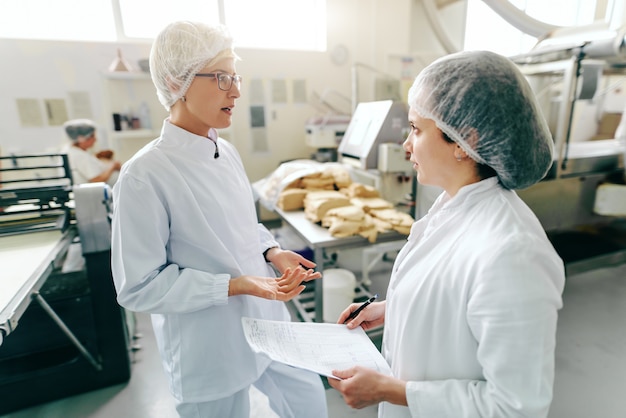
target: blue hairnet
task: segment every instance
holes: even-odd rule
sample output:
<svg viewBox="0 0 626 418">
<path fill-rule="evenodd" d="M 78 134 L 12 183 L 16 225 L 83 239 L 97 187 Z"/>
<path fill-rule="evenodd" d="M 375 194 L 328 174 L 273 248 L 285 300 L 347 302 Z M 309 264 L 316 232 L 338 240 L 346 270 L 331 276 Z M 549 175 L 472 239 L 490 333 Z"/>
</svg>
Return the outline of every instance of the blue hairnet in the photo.
<svg viewBox="0 0 626 418">
<path fill-rule="evenodd" d="M 541 180 L 550 169 L 553 159 L 553 142 L 551 134 L 530 86 L 521 71 L 507 58 L 488 51 L 466 51 L 445 56 L 432 63 L 418 75 L 409 92 L 409 106 L 421 116 L 434 121 L 438 127 L 454 141 L 476 162 L 490 166 L 496 172 L 501 184 L 508 189 L 523 189 Z"/>
<path fill-rule="evenodd" d="M 94 122 L 88 119 L 73 119 L 75 120 L 70 120 L 64 123 L 64 128 L 69 138 L 73 141 L 79 141 L 80 138 L 87 138 L 96 132 L 96 127 Z"/>
</svg>

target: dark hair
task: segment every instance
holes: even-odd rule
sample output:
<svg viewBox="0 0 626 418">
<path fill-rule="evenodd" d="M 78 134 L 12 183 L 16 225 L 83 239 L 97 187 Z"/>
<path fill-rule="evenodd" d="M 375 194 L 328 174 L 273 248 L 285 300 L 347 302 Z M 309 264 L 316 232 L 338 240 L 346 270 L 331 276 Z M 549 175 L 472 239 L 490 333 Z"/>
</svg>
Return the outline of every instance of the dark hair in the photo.
<svg viewBox="0 0 626 418">
<path fill-rule="evenodd" d="M 476 162 L 477 173 L 481 180 L 496 176 L 497 176 L 496 170 L 485 164 L 483 164 Z M 440 130 L 443 138 L 446 142 L 451 143 L 455 142 L 444 132 Z"/>
</svg>

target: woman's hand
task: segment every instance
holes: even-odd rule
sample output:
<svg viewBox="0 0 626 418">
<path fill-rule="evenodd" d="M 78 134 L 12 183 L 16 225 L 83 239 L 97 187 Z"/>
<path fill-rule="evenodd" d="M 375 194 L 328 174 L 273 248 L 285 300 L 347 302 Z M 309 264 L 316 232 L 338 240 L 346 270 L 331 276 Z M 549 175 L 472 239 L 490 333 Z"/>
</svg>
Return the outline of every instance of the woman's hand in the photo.
<svg viewBox="0 0 626 418">
<path fill-rule="evenodd" d="M 300 283 L 306 280 L 309 272 L 300 267 L 293 269 L 287 269 L 283 275 L 277 278 L 253 276 L 246 275 L 231 279 L 229 282 L 229 290 L 228 295 L 232 296 L 246 294 L 272 300 L 288 301 L 301 293 L 306 287 Z"/>
<path fill-rule="evenodd" d="M 347 323 L 347 328 L 352 329 L 360 325 L 365 330 L 377 327 L 384 324 L 385 314 L 385 308 L 386 302 L 382 301 L 380 302 L 373 302 L 365 308 L 354 318 Z M 351 304 L 341 313 L 337 323 L 343 324 L 350 314 L 361 306 L 360 302 Z"/>
<path fill-rule="evenodd" d="M 307 282 L 322 277 L 321 273 L 313 270 L 316 266 L 316 264 L 297 253 L 289 250 L 283 250 L 279 248 L 271 248 L 266 254 L 266 259 L 273 264 L 280 273 L 283 274 L 289 269 L 293 270 L 300 267 L 308 273 L 303 281 Z"/>
<path fill-rule="evenodd" d="M 347 405 L 353 408 L 359 409 L 385 401 L 400 405 L 407 406 L 406 393 L 406 382 L 362 366 L 356 366 L 352 368 L 339 371 L 334 369 L 332 374 L 342 380 L 328 378 L 329 385 L 341 393 Z"/>
</svg>

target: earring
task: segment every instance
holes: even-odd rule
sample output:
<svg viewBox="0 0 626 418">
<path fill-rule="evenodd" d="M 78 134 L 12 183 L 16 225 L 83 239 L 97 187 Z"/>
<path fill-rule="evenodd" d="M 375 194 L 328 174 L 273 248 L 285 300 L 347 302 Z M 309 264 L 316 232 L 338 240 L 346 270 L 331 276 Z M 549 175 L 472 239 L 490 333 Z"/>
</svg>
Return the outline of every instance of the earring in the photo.
<svg viewBox="0 0 626 418">
<path fill-rule="evenodd" d="M 459 162 L 463 161 L 462 160 L 462 156 L 456 156 L 456 160 Z"/>
</svg>

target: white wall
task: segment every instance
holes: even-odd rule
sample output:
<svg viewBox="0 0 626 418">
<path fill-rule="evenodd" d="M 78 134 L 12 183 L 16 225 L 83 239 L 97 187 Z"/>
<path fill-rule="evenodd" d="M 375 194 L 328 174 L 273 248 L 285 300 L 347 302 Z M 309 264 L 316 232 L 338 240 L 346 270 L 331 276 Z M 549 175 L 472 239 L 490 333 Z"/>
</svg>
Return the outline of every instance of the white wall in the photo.
<svg viewBox="0 0 626 418">
<path fill-rule="evenodd" d="M 257 180 L 269 174 L 281 161 L 298 158 L 308 158 L 314 150 L 304 145 L 304 124 L 308 118 L 317 114 L 316 108 L 309 104 L 293 104 L 290 95 L 287 104 L 274 104 L 270 102 L 271 80 L 285 78 L 290 89 L 292 80 L 306 80 L 309 97 L 314 92 L 321 93 L 329 87 L 349 98 L 351 94 L 351 67 L 354 62 L 360 62 L 400 78 L 400 57 L 413 55 L 415 51 L 431 60 L 443 53 L 420 10 L 420 0 L 328 0 L 328 46 L 330 51 L 340 44 L 348 49 L 348 57 L 345 63 L 338 65 L 332 62 L 330 52 L 304 52 L 237 49 L 243 60 L 237 64 L 237 71 L 245 77 L 244 90 L 237 104 L 229 136 L 240 152 L 251 181 Z M 71 92 L 88 92 L 94 120 L 103 125 L 111 124 L 111 115 L 104 113 L 102 72 L 106 70 L 115 57 L 117 49 L 121 49 L 124 57 L 135 66 L 139 59 L 148 57 L 150 44 L 134 44 L 43 41 L 0 39 L 0 59 L 3 63 L 0 81 L 0 152 L 4 155 L 48 152 L 57 150 L 66 138 L 60 126 L 49 126 L 45 120 L 42 127 L 21 127 L 16 105 L 16 98 L 38 99 L 44 116 L 43 99 L 68 99 Z M 262 79 L 265 87 L 267 132 L 269 152 L 252 153 L 248 109 L 250 103 L 245 88 L 252 79 Z M 447 24 L 452 28 L 462 26 L 464 10 L 451 7 L 445 11 Z M 373 90 L 366 85 L 361 92 L 361 101 L 374 100 Z M 109 144 L 105 130 L 99 130 L 100 148 Z M 421 64 L 411 68 L 411 79 L 422 68 Z M 67 109 L 69 118 L 76 117 L 71 107 Z"/>
<path fill-rule="evenodd" d="M 138 59 L 146 57 L 149 52 L 149 45 L 94 43 L 0 39 L 0 54 L 3 65 L 2 76 L 0 80 L 0 148 L 3 155 L 11 153 L 19 154 L 35 152 L 45 152 L 56 149 L 64 141 L 65 137 L 60 126 L 49 126 L 45 118 L 45 109 L 43 103 L 45 99 L 68 99 L 71 92 L 88 92 L 90 96 L 90 104 L 96 120 L 101 123 L 103 109 L 101 72 L 106 70 L 115 57 L 118 46 L 131 62 L 136 64 Z M 16 103 L 17 98 L 38 99 L 44 119 L 44 127 L 22 127 L 20 121 Z M 72 110 L 68 108 L 68 118 L 74 117 Z"/>
</svg>

